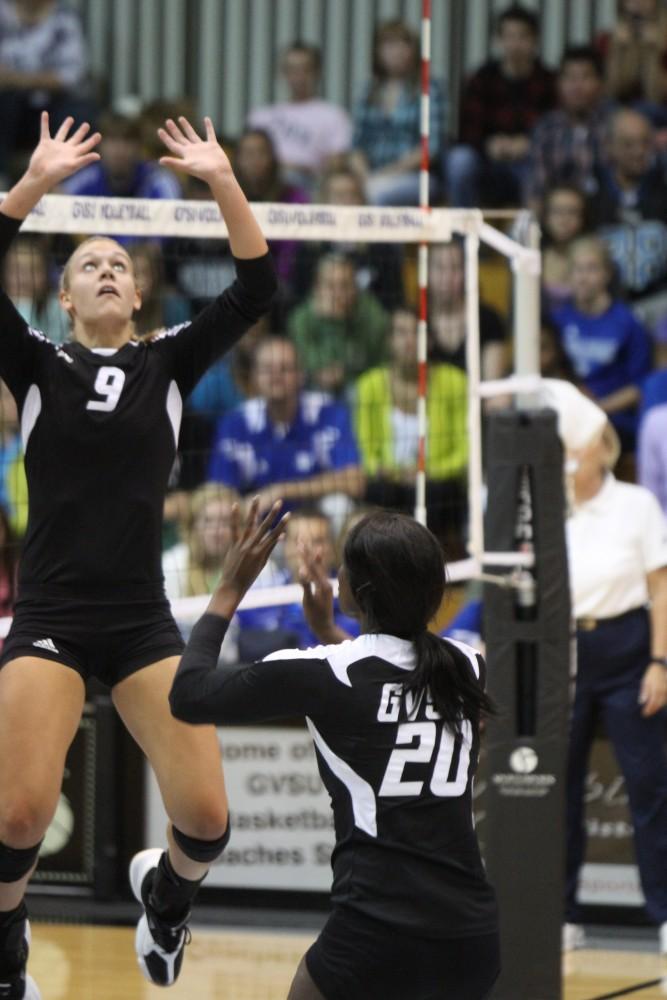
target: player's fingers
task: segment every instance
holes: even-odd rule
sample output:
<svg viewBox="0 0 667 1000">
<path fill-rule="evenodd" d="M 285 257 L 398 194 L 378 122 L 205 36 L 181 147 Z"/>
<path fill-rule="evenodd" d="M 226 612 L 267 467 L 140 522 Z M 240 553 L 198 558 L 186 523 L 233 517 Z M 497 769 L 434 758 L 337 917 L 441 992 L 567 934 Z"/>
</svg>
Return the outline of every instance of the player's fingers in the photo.
<svg viewBox="0 0 667 1000">
<path fill-rule="evenodd" d="M 323 554 L 321 546 L 319 546 L 314 550 L 312 559 L 313 567 L 313 572 L 318 582 L 318 585 L 328 585 L 328 577 L 323 564 Z"/>
<path fill-rule="evenodd" d="M 172 157 L 164 156 L 159 158 L 159 163 L 164 166 L 171 169 L 178 170 L 183 170 L 183 159 Z"/>
<path fill-rule="evenodd" d="M 210 117 L 206 116 L 204 120 L 206 136 L 207 141 L 217 142 L 217 138 L 214 127 L 212 121 Z"/>
<path fill-rule="evenodd" d="M 282 507 L 282 500 L 278 499 L 272 505 L 264 517 L 260 520 L 256 527 L 255 540 L 260 541 L 264 535 L 268 533 L 271 525 Z"/>
<path fill-rule="evenodd" d="M 245 542 L 256 529 L 258 520 L 260 505 L 260 495 L 255 495 L 248 506 L 245 520 L 242 531 L 242 537 Z"/>
<path fill-rule="evenodd" d="M 158 136 L 170 152 L 178 156 L 182 156 L 184 151 L 183 144 L 174 139 L 166 130 L 160 128 L 158 131 Z"/>
<path fill-rule="evenodd" d="M 179 116 L 178 123 L 184 134 L 191 142 L 201 143 L 202 139 L 197 133 L 191 124 L 185 116 Z"/>
<path fill-rule="evenodd" d="M 316 559 L 315 553 L 311 551 L 304 558 L 311 580 L 316 587 L 319 587 L 322 581 L 323 574 L 322 573 L 321 568 Z"/>
<path fill-rule="evenodd" d="M 69 137 L 67 140 L 67 144 L 75 145 L 82 141 L 87 133 L 90 131 L 90 124 L 87 122 L 83 122 Z"/>
<path fill-rule="evenodd" d="M 40 139 L 50 138 L 49 123 L 49 115 L 47 111 L 42 111 L 40 118 Z"/>
<path fill-rule="evenodd" d="M 73 116 L 68 116 L 62 123 L 55 134 L 54 138 L 60 141 L 64 141 L 66 140 L 70 129 L 74 122 Z"/>
<path fill-rule="evenodd" d="M 241 520 L 240 506 L 238 502 L 234 502 L 231 509 L 230 516 L 230 533 L 231 531 L 232 544 L 234 544 L 238 541 L 240 530 L 240 518 Z"/>
<path fill-rule="evenodd" d="M 183 145 L 187 145 L 187 140 L 182 131 L 173 119 L 167 119 L 165 123 L 166 130 L 171 135 L 174 140 Z"/>
<path fill-rule="evenodd" d="M 80 143 L 77 147 L 77 154 L 85 154 L 91 151 L 101 140 L 101 135 L 99 132 L 95 133 L 83 142 Z"/>
<path fill-rule="evenodd" d="M 270 554 L 281 539 L 285 537 L 287 524 L 290 515 L 289 512 L 282 517 L 278 523 L 258 544 L 258 551 L 261 558 L 267 559 Z"/>
<path fill-rule="evenodd" d="M 290 518 L 290 513 L 288 510 L 280 519 L 276 525 L 272 528 L 267 537 L 267 541 L 271 541 L 272 548 L 280 538 L 284 536 L 288 522 Z M 280 507 L 275 505 L 274 506 L 274 514 L 277 514 Z M 282 506 L 282 501 L 278 501 L 278 505 Z"/>
<path fill-rule="evenodd" d="M 77 169 L 82 168 L 100 160 L 101 158 L 100 154 L 96 152 L 92 152 L 77 159 L 76 163 Z"/>
</svg>

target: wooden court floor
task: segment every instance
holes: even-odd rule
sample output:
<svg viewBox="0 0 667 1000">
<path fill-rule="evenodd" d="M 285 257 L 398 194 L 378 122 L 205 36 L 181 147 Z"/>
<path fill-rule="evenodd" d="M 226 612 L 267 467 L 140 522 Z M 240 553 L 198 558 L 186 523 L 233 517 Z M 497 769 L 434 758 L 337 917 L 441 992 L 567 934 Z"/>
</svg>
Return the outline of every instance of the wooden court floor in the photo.
<svg viewBox="0 0 667 1000">
<path fill-rule="evenodd" d="M 179 982 L 167 992 L 144 981 L 135 965 L 132 930 L 126 928 L 47 924 L 33 924 L 33 942 L 30 970 L 41 989 L 43 1000 L 170 1000 L 284 1000 L 299 959 L 315 936 L 307 934 L 195 930 Z M 646 952 L 582 951 L 568 955 L 564 961 L 564 1000 L 600 1000 L 615 994 L 633 1000 L 664 1000 L 667 996 L 667 960 Z M 541 998 L 516 997 L 516 1000 L 537 1000 Z M 662 984 L 646 985 L 662 978 Z"/>
</svg>

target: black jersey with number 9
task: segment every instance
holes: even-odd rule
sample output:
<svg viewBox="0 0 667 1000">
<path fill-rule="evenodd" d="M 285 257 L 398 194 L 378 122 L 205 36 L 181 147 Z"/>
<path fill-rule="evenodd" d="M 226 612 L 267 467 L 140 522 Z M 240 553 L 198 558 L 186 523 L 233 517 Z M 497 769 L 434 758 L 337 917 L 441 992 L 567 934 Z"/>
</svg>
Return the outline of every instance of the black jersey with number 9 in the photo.
<svg viewBox="0 0 667 1000">
<path fill-rule="evenodd" d="M 75 596 L 108 600 L 150 598 L 162 595 L 161 546 L 162 506 L 176 451 L 183 401 L 206 370 L 267 310 L 276 287 L 271 259 L 267 256 L 236 262 L 237 280 L 191 322 L 162 332 L 148 341 L 130 341 L 118 350 L 91 350 L 75 342 L 57 346 L 27 325 L 4 292 L 0 296 L 0 372 L 18 404 L 29 494 L 29 518 L 20 566 L 19 582 L 23 596 Z M 0 214 L 0 260 L 21 224 Z"/>
</svg>

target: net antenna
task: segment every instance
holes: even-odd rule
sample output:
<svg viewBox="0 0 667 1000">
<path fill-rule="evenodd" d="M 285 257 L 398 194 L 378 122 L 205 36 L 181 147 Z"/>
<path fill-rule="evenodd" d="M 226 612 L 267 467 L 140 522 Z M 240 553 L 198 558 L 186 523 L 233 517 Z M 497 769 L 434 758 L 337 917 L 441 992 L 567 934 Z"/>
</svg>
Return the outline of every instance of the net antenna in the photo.
<svg viewBox="0 0 667 1000">
<path fill-rule="evenodd" d="M 426 408 L 428 372 L 427 362 L 428 340 L 428 243 L 423 239 L 419 244 L 418 260 L 419 311 L 417 333 L 418 392 L 417 399 L 418 446 L 415 491 L 415 518 L 422 526 L 427 524 L 426 493 L 426 450 L 427 416 Z M 419 187 L 420 208 L 427 214 L 430 209 L 430 92 L 431 46 L 431 0 L 422 0 L 421 39 L 421 96 L 420 107 L 421 157 Z"/>
</svg>

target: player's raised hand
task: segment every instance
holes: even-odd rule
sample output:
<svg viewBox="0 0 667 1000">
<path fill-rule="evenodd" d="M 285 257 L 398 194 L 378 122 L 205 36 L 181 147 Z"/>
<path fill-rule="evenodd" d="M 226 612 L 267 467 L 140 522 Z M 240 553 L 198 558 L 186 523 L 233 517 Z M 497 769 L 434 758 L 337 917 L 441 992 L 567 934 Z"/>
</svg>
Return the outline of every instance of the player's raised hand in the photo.
<svg viewBox="0 0 667 1000">
<path fill-rule="evenodd" d="M 160 138 L 172 155 L 160 157 L 160 163 L 170 168 L 183 171 L 208 183 L 226 173 L 233 173 L 230 161 L 217 140 L 212 122 L 208 116 L 204 118 L 205 138 L 201 138 L 190 123 L 184 116 L 180 116 L 177 123 L 171 119 L 167 119 L 164 127 L 157 130 Z"/>
<path fill-rule="evenodd" d="M 326 636 L 333 630 L 334 622 L 333 588 L 324 568 L 321 548 L 316 548 L 302 541 L 298 546 L 299 558 L 298 578 L 303 590 L 303 610 L 306 621 L 312 631 L 317 637 Z"/>
<path fill-rule="evenodd" d="M 62 181 L 82 168 L 99 160 L 101 156 L 94 149 L 102 138 L 99 132 L 90 134 L 90 126 L 86 121 L 73 131 L 74 119 L 68 116 L 51 137 L 48 112 L 44 111 L 41 115 L 40 126 L 40 139 L 30 159 L 26 174 L 28 178 L 37 182 L 47 190 Z"/>
<path fill-rule="evenodd" d="M 279 517 L 282 501 L 276 501 L 265 516 L 260 515 L 259 497 L 255 497 L 249 506 L 247 514 L 243 516 L 238 504 L 234 504 L 231 514 L 232 542 L 225 556 L 216 593 L 222 593 L 238 603 L 260 573 L 268 558 L 278 542 L 284 535 L 289 513 Z"/>
</svg>

